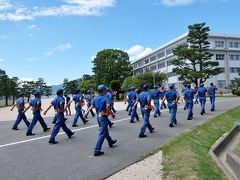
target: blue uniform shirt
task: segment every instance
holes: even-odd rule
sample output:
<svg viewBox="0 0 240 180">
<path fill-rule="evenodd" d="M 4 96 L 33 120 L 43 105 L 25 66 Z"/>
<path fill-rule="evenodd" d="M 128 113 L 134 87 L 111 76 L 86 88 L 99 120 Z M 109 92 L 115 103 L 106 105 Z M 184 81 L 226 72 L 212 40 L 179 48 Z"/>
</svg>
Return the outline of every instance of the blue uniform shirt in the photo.
<svg viewBox="0 0 240 180">
<path fill-rule="evenodd" d="M 56 105 L 57 107 L 57 98 L 59 97 L 57 97 L 53 99 L 51 103 L 51 104 L 54 108 L 56 110 L 57 109 Z"/>
<path fill-rule="evenodd" d="M 23 109 L 22 108 L 24 108 L 24 103 L 25 105 L 24 98 L 22 97 L 18 98 L 16 101 L 16 105 L 18 109 L 19 112 L 23 112 L 25 110 Z M 21 105 L 21 108 L 20 107 Z"/>
<path fill-rule="evenodd" d="M 198 88 L 197 94 L 198 92 L 199 97 L 206 97 L 206 95 L 207 89 L 205 87 L 202 87 Z"/>
<path fill-rule="evenodd" d="M 173 103 L 176 99 L 177 97 L 178 96 L 176 91 L 174 90 L 170 90 L 166 92 L 165 95 L 166 98 L 169 104 Z"/>
<path fill-rule="evenodd" d="M 75 102 L 75 106 L 77 109 L 81 109 L 81 104 L 79 102 L 84 100 L 84 98 L 81 94 L 77 94 L 73 96 L 73 101 Z"/>
<path fill-rule="evenodd" d="M 208 88 L 208 92 L 210 96 L 215 97 L 215 95 L 216 87 L 212 86 L 211 86 Z"/>
<path fill-rule="evenodd" d="M 91 104 L 92 99 L 90 95 L 85 95 L 85 97 L 84 97 L 87 103 L 90 104 Z"/>
<path fill-rule="evenodd" d="M 107 92 L 105 96 L 109 98 L 110 105 L 114 104 L 113 103 L 113 96 L 111 92 Z"/>
<path fill-rule="evenodd" d="M 65 104 L 65 98 L 60 96 L 59 96 L 55 98 L 57 100 L 55 102 L 56 106 L 56 110 L 63 110 L 64 106 L 61 105 Z M 63 112 L 59 112 L 57 113 L 63 114 Z"/>
<path fill-rule="evenodd" d="M 134 103 L 134 102 L 137 98 L 137 93 L 134 91 L 132 91 L 128 93 L 128 100 L 130 103 Z"/>
<path fill-rule="evenodd" d="M 184 96 L 186 101 L 193 101 L 195 92 L 193 89 L 189 89 L 184 92 Z"/>
<path fill-rule="evenodd" d="M 35 108 L 39 108 L 37 107 L 41 106 L 41 99 L 37 98 L 33 99 L 30 101 L 30 106 L 34 109 Z M 40 109 L 38 110 L 33 110 L 36 111 L 40 111 Z"/>
<path fill-rule="evenodd" d="M 139 102 L 141 107 L 143 108 L 148 105 L 148 100 L 151 100 L 151 94 L 149 92 L 145 91 L 144 91 L 140 93 L 138 97 L 138 102 Z"/>
<path fill-rule="evenodd" d="M 96 110 L 97 115 L 98 114 L 104 111 L 106 111 L 107 104 L 108 105 L 110 105 L 110 101 L 111 102 L 109 97 L 105 95 L 101 94 L 96 97 L 94 99 L 92 103 L 92 104 Z"/>
<path fill-rule="evenodd" d="M 159 100 L 162 93 L 161 91 L 157 90 L 153 90 L 151 93 L 152 99 L 155 100 Z"/>
</svg>

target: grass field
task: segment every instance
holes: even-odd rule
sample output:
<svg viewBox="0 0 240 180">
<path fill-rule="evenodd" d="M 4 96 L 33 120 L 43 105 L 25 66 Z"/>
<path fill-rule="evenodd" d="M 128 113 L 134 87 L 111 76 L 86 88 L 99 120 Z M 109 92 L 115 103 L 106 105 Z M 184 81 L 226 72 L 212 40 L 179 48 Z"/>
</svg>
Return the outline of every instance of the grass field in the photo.
<svg viewBox="0 0 240 180">
<path fill-rule="evenodd" d="M 240 143 L 238 146 L 234 151 L 234 152 L 240 159 Z"/>
<path fill-rule="evenodd" d="M 233 127 L 234 123 L 240 119 L 240 107 L 237 107 L 210 120 L 205 123 L 194 128 L 188 131 L 174 139 L 167 144 L 162 148 L 164 158 L 163 163 L 164 179 L 179 180 L 197 179 L 208 180 L 216 180 L 227 179 L 227 178 L 208 153 L 211 147 L 225 132 L 229 131 Z M 239 148 L 239 154 L 240 152 L 240 146 Z"/>
</svg>

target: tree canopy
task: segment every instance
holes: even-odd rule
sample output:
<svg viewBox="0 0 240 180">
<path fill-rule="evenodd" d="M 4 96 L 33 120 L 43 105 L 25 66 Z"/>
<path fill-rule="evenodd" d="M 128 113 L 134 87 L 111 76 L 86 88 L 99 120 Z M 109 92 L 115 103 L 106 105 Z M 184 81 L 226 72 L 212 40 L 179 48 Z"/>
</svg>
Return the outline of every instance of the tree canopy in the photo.
<svg viewBox="0 0 240 180">
<path fill-rule="evenodd" d="M 205 23 L 201 23 L 188 26 L 189 31 L 187 39 L 187 44 L 180 45 L 174 50 L 174 54 L 178 57 L 172 62 L 176 67 L 172 71 L 179 75 L 179 79 L 183 81 L 190 81 L 194 83 L 198 86 L 199 83 L 204 83 L 205 81 L 213 76 L 218 74 L 222 72 L 222 69 L 218 67 L 220 63 L 211 59 L 213 55 L 209 51 L 209 46 L 208 37 L 210 29 Z"/>
<path fill-rule="evenodd" d="M 93 70 L 95 77 L 96 82 L 98 85 L 101 84 L 110 85 L 111 80 L 118 80 L 121 84 L 124 80 L 124 79 L 132 75 L 132 71 L 131 73 L 132 68 L 130 64 L 129 57 L 127 53 L 123 51 L 115 49 L 106 49 L 99 52 L 98 52 L 96 57 L 93 61 Z"/>
</svg>

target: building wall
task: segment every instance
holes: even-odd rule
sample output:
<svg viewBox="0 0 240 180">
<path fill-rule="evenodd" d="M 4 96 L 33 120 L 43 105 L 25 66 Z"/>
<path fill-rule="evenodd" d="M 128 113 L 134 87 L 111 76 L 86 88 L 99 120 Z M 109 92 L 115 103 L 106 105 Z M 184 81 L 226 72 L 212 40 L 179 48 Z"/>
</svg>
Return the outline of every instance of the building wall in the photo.
<svg viewBox="0 0 240 180">
<path fill-rule="evenodd" d="M 219 62 L 219 67 L 223 68 L 224 72 L 207 80 L 205 84 L 207 85 L 211 82 L 215 83 L 221 91 L 226 91 L 226 88 L 229 84 L 230 80 L 231 80 L 238 76 L 238 72 L 240 72 L 240 36 L 231 35 L 215 34 L 214 33 L 209 35 L 208 41 L 210 42 L 210 46 L 209 50 L 213 55 L 212 60 L 215 60 Z M 171 71 L 174 67 L 171 62 L 175 57 L 172 52 L 172 50 L 181 44 L 187 43 L 186 38 L 187 40 L 187 34 L 185 34 L 168 43 L 158 49 L 152 53 L 132 63 L 133 69 L 133 74 L 135 75 L 143 73 L 147 71 L 154 72 L 163 72 L 168 74 L 168 83 L 175 83 L 181 86 L 182 83 L 178 81 L 178 76 Z"/>
</svg>

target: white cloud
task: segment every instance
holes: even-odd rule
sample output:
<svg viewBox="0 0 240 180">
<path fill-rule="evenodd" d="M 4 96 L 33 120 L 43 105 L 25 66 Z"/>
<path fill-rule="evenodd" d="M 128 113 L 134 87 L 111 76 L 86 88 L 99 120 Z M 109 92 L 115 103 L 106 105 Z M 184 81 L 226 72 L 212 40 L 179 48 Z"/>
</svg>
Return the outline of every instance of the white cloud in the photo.
<svg viewBox="0 0 240 180">
<path fill-rule="evenodd" d="M 60 52 L 68 50 L 72 48 L 71 42 L 70 44 L 69 42 L 67 43 L 60 44 L 52 48 L 49 48 L 48 51 L 47 51 L 43 53 L 45 57 L 46 56 L 50 56 L 57 52 Z"/>
<path fill-rule="evenodd" d="M 79 16 L 98 16 L 102 14 L 106 8 L 112 7 L 116 4 L 116 0 L 64 0 L 58 1 L 62 2 L 60 5 L 47 7 L 37 6 L 32 7 L 24 4 L 21 4 L 20 1 L 16 3 L 11 2 L 11 4 L 9 0 L 0 0 L 0 20 L 17 21 L 27 20 L 31 20 L 39 17 L 60 16 L 72 15 Z"/>
<path fill-rule="evenodd" d="M 0 57 L 0 62 L 5 61 L 5 59 L 1 58 Z"/>
<path fill-rule="evenodd" d="M 143 46 L 139 45 L 135 45 L 130 48 L 124 51 L 127 52 L 129 55 L 130 61 L 134 61 L 138 59 L 147 55 L 153 51 L 153 49 L 151 48 L 144 48 Z"/>
<path fill-rule="evenodd" d="M 180 6 L 187 5 L 191 4 L 197 0 L 161 0 L 161 3 L 166 6 Z"/>
</svg>

